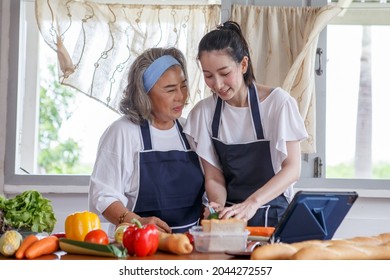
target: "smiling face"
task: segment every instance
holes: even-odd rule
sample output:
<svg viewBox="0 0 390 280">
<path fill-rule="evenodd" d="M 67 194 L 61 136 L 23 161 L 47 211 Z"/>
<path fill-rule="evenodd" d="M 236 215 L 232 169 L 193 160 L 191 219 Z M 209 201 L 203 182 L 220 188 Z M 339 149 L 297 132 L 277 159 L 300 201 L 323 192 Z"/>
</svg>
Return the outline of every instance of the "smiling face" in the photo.
<svg viewBox="0 0 390 280">
<path fill-rule="evenodd" d="M 175 65 L 166 70 L 152 88 L 148 94 L 152 104 L 152 114 L 153 116 L 152 125 L 160 129 L 170 129 L 173 125 L 173 121 L 179 118 L 182 114 L 183 109 L 188 96 L 187 80 L 181 67 L 177 65 Z"/>
<path fill-rule="evenodd" d="M 248 63 L 248 58 L 244 57 L 240 63 L 236 63 L 225 51 L 203 51 L 199 59 L 203 72 L 205 81 L 208 86 L 214 92 L 222 99 L 226 101 L 232 101 L 233 104 L 237 100 L 242 100 L 242 97 L 246 97 L 246 87 L 244 82 L 243 75 L 246 72 Z"/>
</svg>

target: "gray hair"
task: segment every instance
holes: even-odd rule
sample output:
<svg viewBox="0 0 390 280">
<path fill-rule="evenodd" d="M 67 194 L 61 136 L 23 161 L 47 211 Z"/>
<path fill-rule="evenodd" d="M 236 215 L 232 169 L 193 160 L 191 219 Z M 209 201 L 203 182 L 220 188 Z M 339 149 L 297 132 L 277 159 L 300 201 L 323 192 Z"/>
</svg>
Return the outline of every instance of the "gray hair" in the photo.
<svg viewBox="0 0 390 280">
<path fill-rule="evenodd" d="M 129 69 L 128 78 L 128 84 L 124 91 L 122 99 L 119 108 L 120 112 L 127 116 L 129 120 L 136 124 L 140 124 L 145 120 L 150 120 L 151 118 L 152 105 L 144 86 L 143 79 L 143 75 L 146 69 L 158 58 L 165 55 L 171 55 L 179 62 L 187 81 L 188 81 L 188 77 L 185 57 L 179 49 L 172 47 L 168 48 L 149 48 L 136 58 Z"/>
</svg>

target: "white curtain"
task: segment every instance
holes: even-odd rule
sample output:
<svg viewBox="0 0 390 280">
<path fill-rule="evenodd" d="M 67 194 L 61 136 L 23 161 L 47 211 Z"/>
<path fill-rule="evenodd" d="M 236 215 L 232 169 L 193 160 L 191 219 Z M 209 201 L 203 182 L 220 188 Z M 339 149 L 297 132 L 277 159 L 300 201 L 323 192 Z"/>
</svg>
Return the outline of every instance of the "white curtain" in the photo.
<svg viewBox="0 0 390 280">
<path fill-rule="evenodd" d="M 187 57 L 190 88 L 190 107 L 205 96 L 205 87 L 201 71 L 196 61 L 198 43 L 203 35 L 218 24 L 220 20 L 220 5 L 141 5 L 119 4 L 103 4 L 92 1 L 58 0 L 36 0 L 35 4 L 37 21 L 41 34 L 48 45 L 57 53 L 59 64 L 59 78 L 61 83 L 72 87 L 105 104 L 114 110 L 118 110 L 118 105 L 127 82 L 127 72 L 133 60 L 146 49 L 152 47 L 178 47 Z"/>
<path fill-rule="evenodd" d="M 316 152 L 315 93 L 315 66 L 316 52 L 319 34 L 324 29 L 331 19 L 341 12 L 341 8 L 330 5 L 322 7 L 269 7 L 234 5 L 232 9 L 232 20 L 237 21 L 241 25 L 245 37 L 247 38 L 254 66 L 254 70 L 257 82 L 273 86 L 279 86 L 285 89 L 297 100 L 300 112 L 305 121 L 309 138 L 301 144 L 303 154 Z"/>
</svg>

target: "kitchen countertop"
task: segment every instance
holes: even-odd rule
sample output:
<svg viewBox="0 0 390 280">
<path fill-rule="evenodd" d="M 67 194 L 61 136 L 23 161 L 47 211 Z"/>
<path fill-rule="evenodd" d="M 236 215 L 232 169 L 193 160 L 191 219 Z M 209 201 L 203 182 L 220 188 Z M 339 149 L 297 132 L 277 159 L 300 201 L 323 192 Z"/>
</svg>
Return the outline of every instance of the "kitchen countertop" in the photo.
<svg viewBox="0 0 390 280">
<path fill-rule="evenodd" d="M 194 250 L 191 254 L 185 255 L 177 255 L 158 251 L 154 255 L 145 257 L 135 257 L 129 256 L 125 259 L 130 260 L 191 260 L 236 260 L 240 258 L 223 253 L 201 253 Z M 69 254 L 63 251 L 59 251 L 49 255 L 45 255 L 33 260 L 122 260 L 124 259 L 116 258 L 104 257 L 89 255 Z M 0 254 L 0 260 L 17 260 L 13 257 L 5 257 Z"/>
</svg>

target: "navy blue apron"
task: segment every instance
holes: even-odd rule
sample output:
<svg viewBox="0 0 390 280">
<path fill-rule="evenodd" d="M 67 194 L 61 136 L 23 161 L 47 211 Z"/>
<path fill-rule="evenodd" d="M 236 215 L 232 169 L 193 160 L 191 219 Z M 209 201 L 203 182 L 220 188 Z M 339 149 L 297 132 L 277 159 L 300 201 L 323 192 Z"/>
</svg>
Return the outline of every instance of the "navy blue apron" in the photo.
<svg viewBox="0 0 390 280">
<path fill-rule="evenodd" d="M 186 150 L 182 151 L 177 150 L 163 151 L 157 151 L 152 149 L 151 137 L 149 124 L 147 121 L 141 126 L 141 131 L 144 148 L 139 155 L 139 191 L 135 207 L 133 211 L 142 217 L 155 216 L 166 222 L 171 228 L 173 233 L 182 233 L 187 231 L 191 227 L 198 224 L 200 218 L 202 213 L 202 196 L 204 192 L 204 177 L 202 172 L 197 154 L 191 150 L 188 142 L 183 132 L 180 123 L 176 120 L 176 124 L 180 138 Z"/>
<path fill-rule="evenodd" d="M 221 115 L 223 102 L 222 99 L 218 98 L 212 123 L 212 141 L 221 164 L 227 187 L 227 205 L 242 202 L 261 187 L 275 175 L 272 163 L 270 149 L 270 141 L 265 139 L 261 122 L 257 93 L 253 84 L 249 88 L 248 100 L 256 134 L 257 140 L 243 144 L 226 144 L 218 139 L 219 126 L 221 119 Z M 248 226 L 276 226 L 288 206 L 287 200 L 282 193 L 280 196 L 272 200 L 262 207 L 258 209 L 257 213 L 248 221 Z"/>
</svg>

